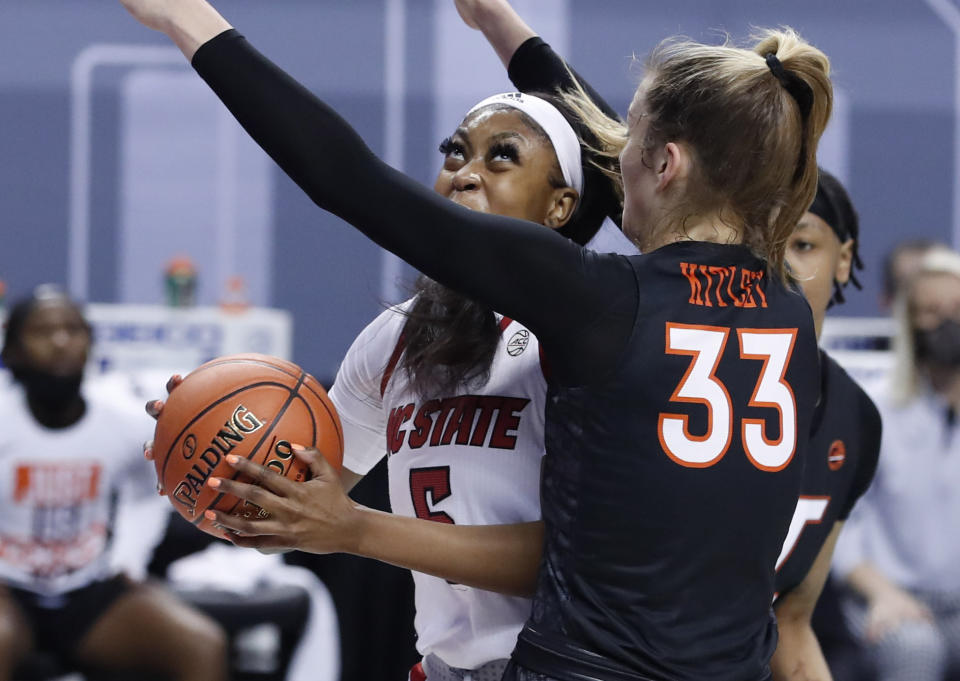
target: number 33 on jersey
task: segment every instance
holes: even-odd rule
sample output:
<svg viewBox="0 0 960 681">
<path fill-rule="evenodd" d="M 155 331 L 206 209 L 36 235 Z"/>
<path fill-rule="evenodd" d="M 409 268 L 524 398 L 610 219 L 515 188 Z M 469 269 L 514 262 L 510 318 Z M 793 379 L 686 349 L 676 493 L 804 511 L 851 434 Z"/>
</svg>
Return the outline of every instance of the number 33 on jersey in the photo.
<svg viewBox="0 0 960 681">
<path fill-rule="evenodd" d="M 675 462 L 684 467 L 703 468 L 715 465 L 726 453 L 734 437 L 740 438 L 747 457 L 759 470 L 776 472 L 788 465 L 796 451 L 797 437 L 797 409 L 793 392 L 785 377 L 796 339 L 797 329 L 759 329 L 679 324 L 666 322 L 665 352 L 669 355 L 686 355 L 691 357 L 689 365 L 670 397 L 670 402 L 702 404 L 707 409 L 706 432 L 691 432 L 688 415 L 665 412 L 659 413 L 658 434 L 663 451 Z M 740 360 L 735 369 L 740 372 L 756 371 L 756 384 L 746 405 L 736 405 L 717 370 L 731 337 L 738 343 Z M 736 418 L 744 406 L 772 409 L 777 426 L 771 429 L 766 419 L 751 417 Z"/>
</svg>

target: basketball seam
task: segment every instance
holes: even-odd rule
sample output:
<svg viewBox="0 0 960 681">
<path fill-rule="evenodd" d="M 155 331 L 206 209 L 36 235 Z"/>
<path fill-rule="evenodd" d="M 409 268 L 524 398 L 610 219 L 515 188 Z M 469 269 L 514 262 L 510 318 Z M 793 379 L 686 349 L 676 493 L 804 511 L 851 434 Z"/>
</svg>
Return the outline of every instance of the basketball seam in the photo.
<svg viewBox="0 0 960 681">
<path fill-rule="evenodd" d="M 304 387 L 311 391 L 326 411 L 331 421 L 334 425 L 338 436 L 338 441 L 342 451 L 344 444 L 342 430 L 338 415 L 328 407 L 327 400 L 308 385 L 305 382 L 302 387 Z M 311 411 L 308 406 L 308 411 Z"/>
<path fill-rule="evenodd" d="M 246 358 L 228 359 L 214 360 L 199 367 L 190 373 L 199 373 L 203 371 L 224 365 L 231 364 L 253 364 L 273 369 L 279 371 L 292 378 L 297 378 L 298 374 L 295 370 L 290 370 L 280 365 L 261 360 Z"/>
<path fill-rule="evenodd" d="M 281 366 L 266 361 L 247 358 L 240 359 L 230 359 L 214 360 L 196 369 L 193 373 L 197 373 L 204 370 L 227 364 L 236 363 L 249 363 L 275 369 L 293 378 L 299 378 L 295 372 L 292 372 Z M 309 390 L 321 403 L 333 422 L 338 436 L 338 440 L 341 450 L 344 446 L 342 428 L 337 414 L 331 411 L 325 402 L 325 398 L 303 379 L 300 386 Z M 313 378 L 314 381 L 318 380 L 307 372 L 300 370 L 305 374 L 307 378 Z"/>
</svg>

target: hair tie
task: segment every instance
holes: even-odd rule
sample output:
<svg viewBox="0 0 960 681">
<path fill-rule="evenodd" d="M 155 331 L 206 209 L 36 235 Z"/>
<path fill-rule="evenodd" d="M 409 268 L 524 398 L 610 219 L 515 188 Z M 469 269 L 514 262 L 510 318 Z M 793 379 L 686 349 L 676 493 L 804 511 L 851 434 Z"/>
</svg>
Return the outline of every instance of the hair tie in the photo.
<svg viewBox="0 0 960 681">
<path fill-rule="evenodd" d="M 798 180 L 804 173 L 806 164 L 806 133 L 809 115 L 812 109 L 813 101 L 813 92 L 809 85 L 798 75 L 794 72 L 786 69 L 774 53 L 768 53 L 764 56 L 767 65 L 771 72 L 797 103 L 801 115 L 802 131 L 801 151 L 794 177 L 794 181 Z"/>
</svg>

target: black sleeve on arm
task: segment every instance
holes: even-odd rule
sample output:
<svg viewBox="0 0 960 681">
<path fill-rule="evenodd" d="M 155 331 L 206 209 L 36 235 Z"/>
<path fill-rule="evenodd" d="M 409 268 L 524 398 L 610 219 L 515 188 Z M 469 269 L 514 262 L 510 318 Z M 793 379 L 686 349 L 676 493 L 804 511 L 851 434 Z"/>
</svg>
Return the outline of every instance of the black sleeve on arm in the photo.
<svg viewBox="0 0 960 681">
<path fill-rule="evenodd" d="M 544 227 L 523 221 L 470 211 L 420 185 L 379 160 L 340 116 L 253 48 L 241 35 L 230 29 L 201 46 L 193 58 L 193 66 L 251 136 L 317 205 L 349 222 L 381 246 L 393 252 L 429 276 L 527 325 L 542 340 L 557 374 L 568 380 L 603 367 L 588 366 L 587 352 L 596 350 L 594 338 L 606 338 L 612 350 L 625 348 L 636 310 L 636 281 L 628 261 L 618 256 L 598 256 L 582 249 Z"/>
<path fill-rule="evenodd" d="M 576 79 L 593 102 L 609 117 L 619 119 L 619 115 L 580 75 L 568 67 L 565 61 L 546 43 L 537 35 L 525 41 L 514 53 L 508 66 L 508 76 L 519 91 L 530 93 L 553 93 L 559 90 L 572 90 Z M 603 221 L 608 217 L 618 226 L 622 226 L 622 204 L 610 180 L 597 168 L 587 160 L 584 164 L 584 190 L 576 212 L 571 220 L 558 232 L 581 244 L 586 244 L 600 228 Z M 584 125 L 575 125 L 578 135 L 589 144 L 597 144 L 592 134 Z"/>
<path fill-rule="evenodd" d="M 874 477 L 878 463 L 882 434 L 882 420 L 877 408 L 871 399 L 862 390 L 860 395 L 862 406 L 858 426 L 861 430 L 860 436 L 861 450 L 858 454 L 857 467 L 848 496 L 838 517 L 839 520 L 846 520 L 858 499 L 864 494 L 869 487 Z"/>
<path fill-rule="evenodd" d="M 554 92 L 558 89 L 567 90 L 573 89 L 574 83 L 571 77 L 571 72 L 592 101 L 608 116 L 615 119 L 620 119 L 619 114 L 574 70 L 545 42 L 537 35 L 525 41 L 513 54 L 508 67 L 508 77 L 521 92 Z"/>
</svg>

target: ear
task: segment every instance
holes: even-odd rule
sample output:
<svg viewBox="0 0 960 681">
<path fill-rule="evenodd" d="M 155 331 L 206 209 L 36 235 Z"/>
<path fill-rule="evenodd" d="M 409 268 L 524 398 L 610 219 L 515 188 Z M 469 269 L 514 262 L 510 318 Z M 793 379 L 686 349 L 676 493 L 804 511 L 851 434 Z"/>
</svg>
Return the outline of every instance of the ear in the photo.
<svg viewBox="0 0 960 681">
<path fill-rule="evenodd" d="M 657 183 L 656 190 L 660 192 L 665 191 L 670 186 L 683 179 L 688 175 L 691 163 L 691 159 L 688 150 L 683 146 L 674 142 L 668 142 L 656 156 L 654 168 L 657 175 Z"/>
<path fill-rule="evenodd" d="M 834 275 L 834 279 L 842 286 L 848 283 L 850 279 L 853 259 L 853 250 L 855 242 L 852 238 L 841 244 L 837 263 Z"/>
<path fill-rule="evenodd" d="M 552 198 L 547 214 L 544 220 L 544 225 L 552 229 L 557 229 L 564 226 L 570 219 L 575 211 L 579 200 L 579 195 L 574 189 L 567 187 L 555 189 Z"/>
</svg>

